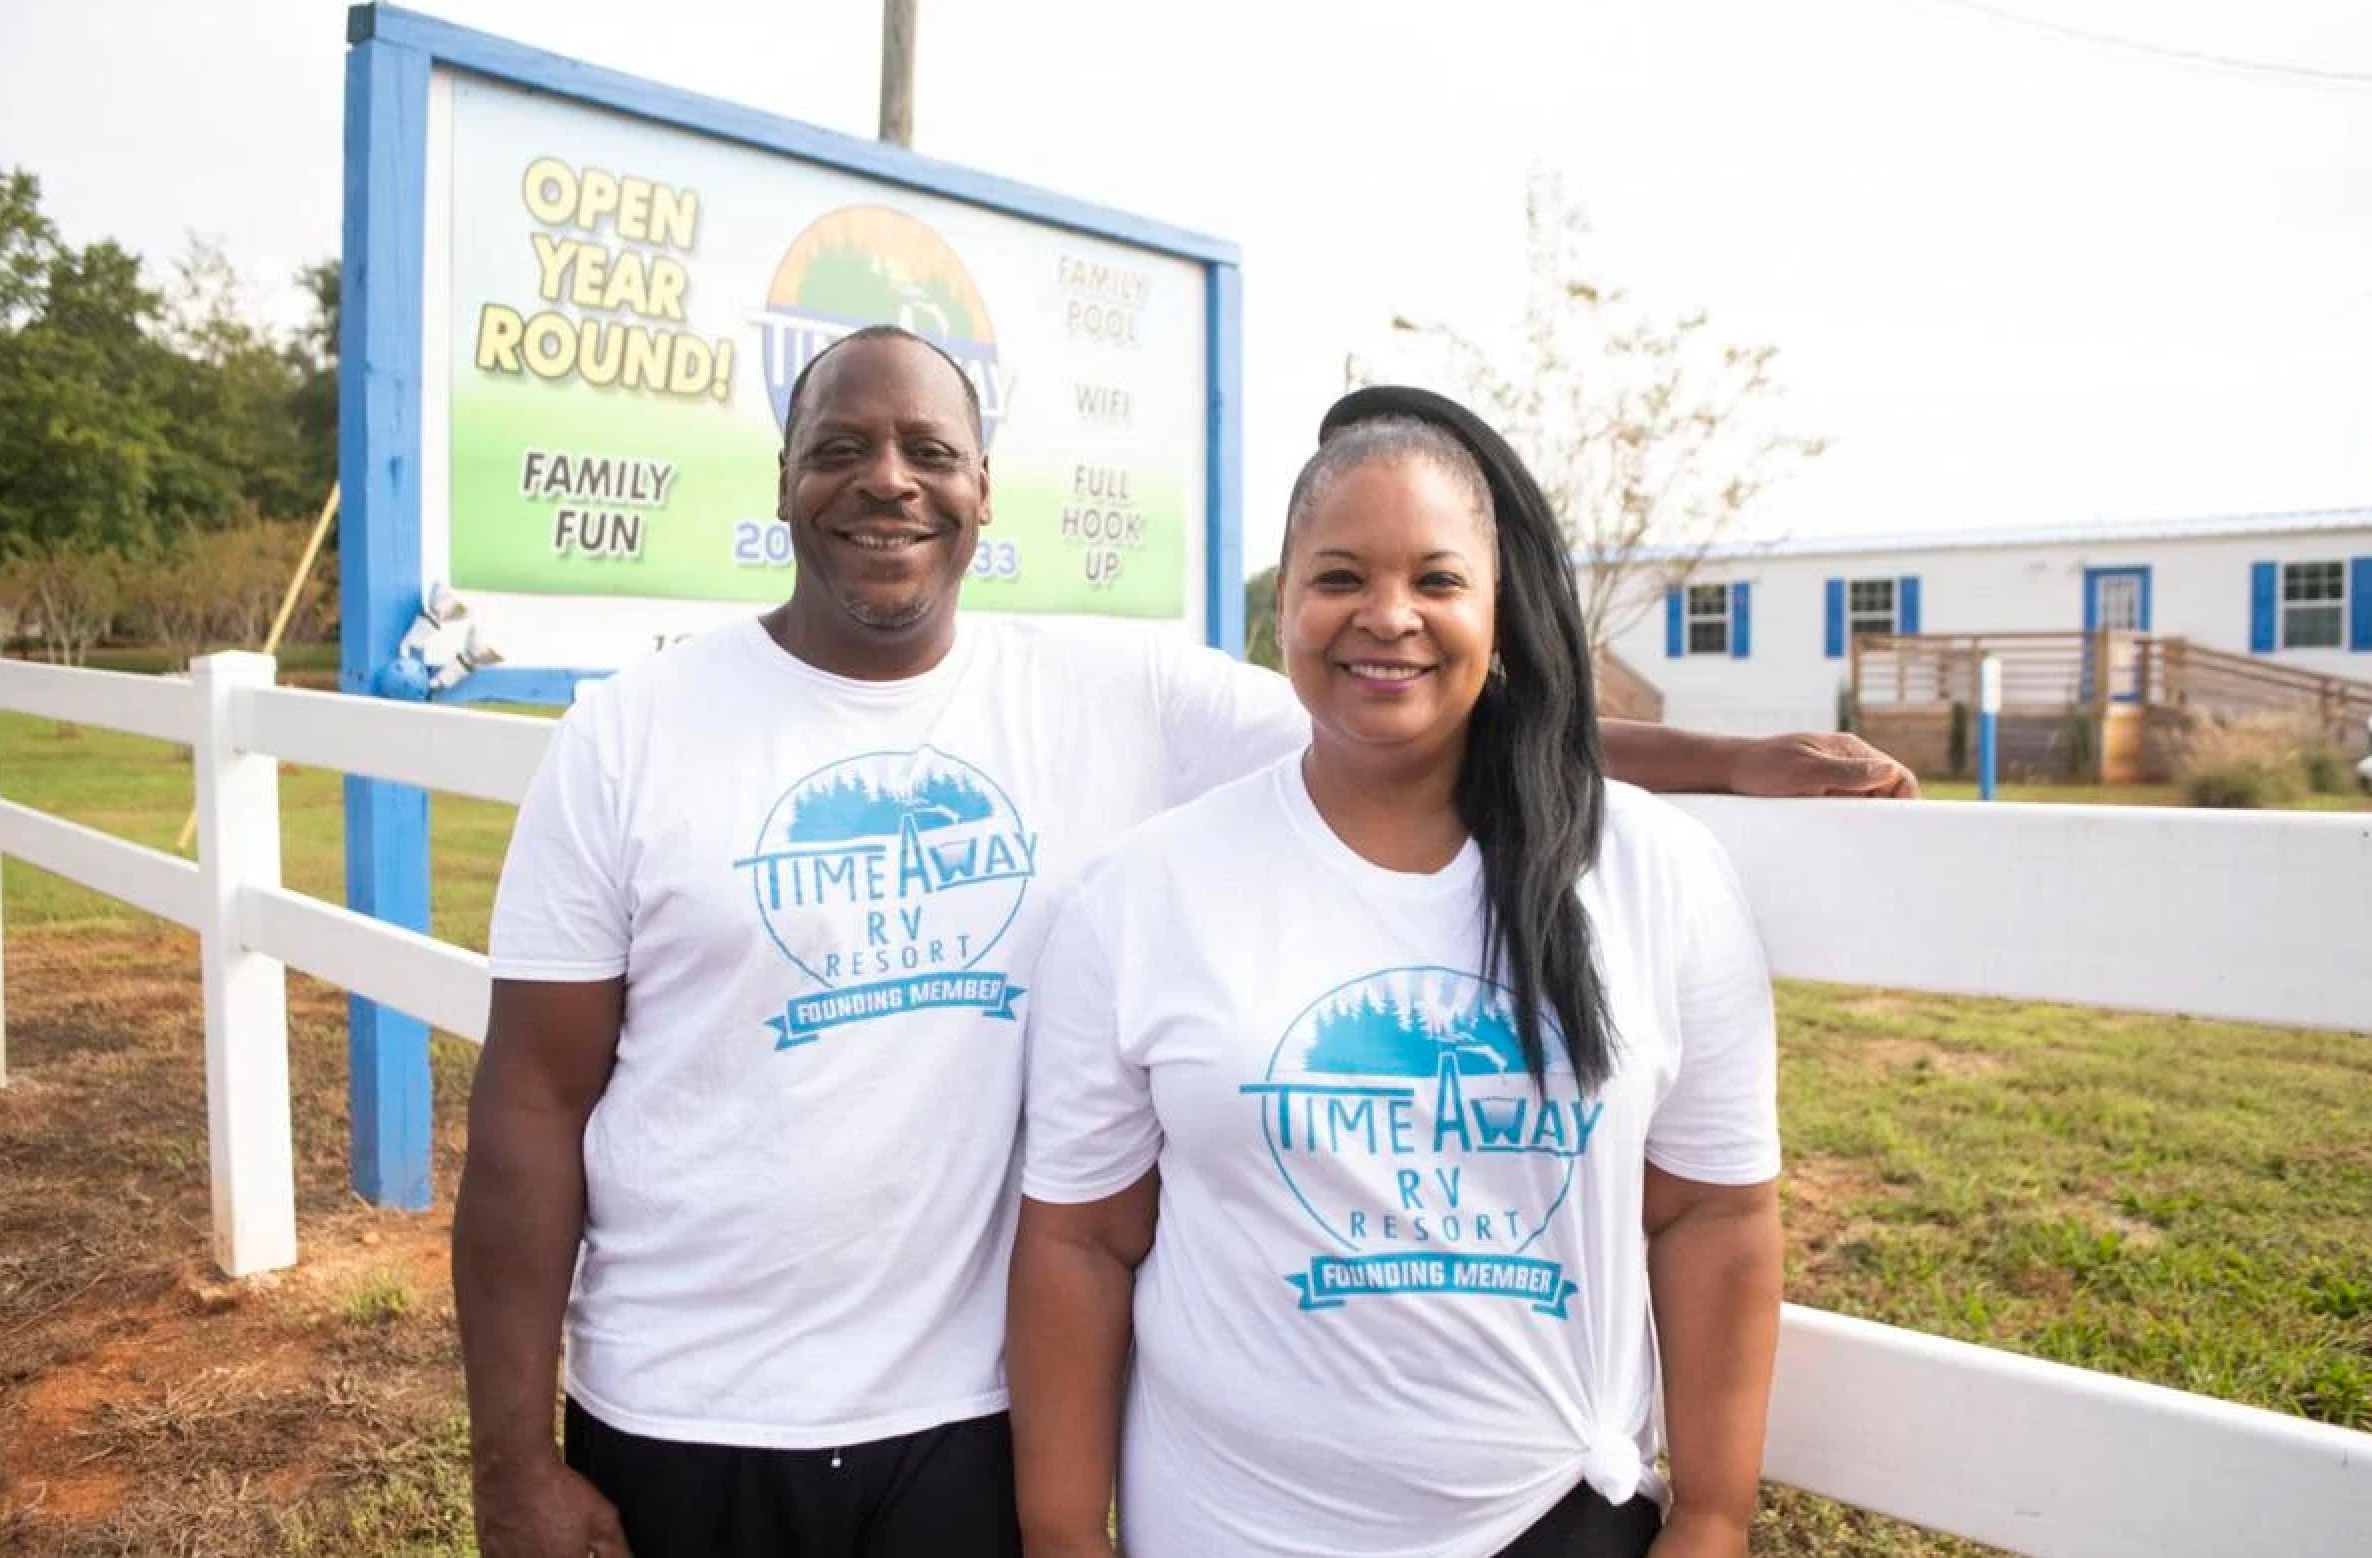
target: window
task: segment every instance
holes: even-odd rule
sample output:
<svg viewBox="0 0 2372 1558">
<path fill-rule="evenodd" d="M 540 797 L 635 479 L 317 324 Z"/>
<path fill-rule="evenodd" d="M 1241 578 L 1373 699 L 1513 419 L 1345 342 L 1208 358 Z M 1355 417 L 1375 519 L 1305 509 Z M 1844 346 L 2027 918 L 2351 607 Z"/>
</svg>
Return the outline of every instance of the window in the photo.
<svg viewBox="0 0 2372 1558">
<path fill-rule="evenodd" d="M 2346 568 L 2340 561 L 2283 564 L 2280 603 L 2280 647 L 2284 649 L 2343 648 L 2346 611 Z"/>
<path fill-rule="evenodd" d="M 1731 587 L 1726 584 L 1692 584 L 1686 588 L 1686 652 L 1691 655 L 1703 654 L 1726 655 L 1730 654 Z"/>
<path fill-rule="evenodd" d="M 1851 580 L 1848 585 L 1848 636 L 1871 633 L 1890 634 L 1897 632 L 1897 581 L 1891 578 Z"/>
</svg>

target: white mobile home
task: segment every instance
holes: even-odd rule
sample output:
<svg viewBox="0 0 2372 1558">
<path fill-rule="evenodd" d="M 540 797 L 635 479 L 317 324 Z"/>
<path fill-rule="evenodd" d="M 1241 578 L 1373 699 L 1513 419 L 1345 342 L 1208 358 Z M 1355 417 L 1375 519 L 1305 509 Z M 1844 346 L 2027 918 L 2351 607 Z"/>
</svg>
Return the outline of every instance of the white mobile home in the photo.
<svg viewBox="0 0 2372 1558">
<path fill-rule="evenodd" d="M 1862 647 L 1899 642 L 1898 634 L 1971 642 L 2011 635 L 2063 635 L 2072 682 L 2031 704 L 2092 702 L 2091 645 L 2113 644 L 2119 672 L 2098 678 L 2107 699 L 2155 702 L 2130 679 L 2158 645 L 2194 646 L 2201 660 L 2243 655 L 2304 688 L 2321 678 L 2372 684 L 2372 508 L 1955 535 L 1817 539 L 1724 546 L 1706 557 L 1678 589 L 1643 565 L 1641 587 L 1614 614 L 1629 619 L 1614 638 L 1613 651 L 1663 694 L 1665 719 L 1679 725 L 1745 734 L 1834 727 Z M 1946 706 L 1964 694 L 1932 685 L 1928 696 Z"/>
</svg>

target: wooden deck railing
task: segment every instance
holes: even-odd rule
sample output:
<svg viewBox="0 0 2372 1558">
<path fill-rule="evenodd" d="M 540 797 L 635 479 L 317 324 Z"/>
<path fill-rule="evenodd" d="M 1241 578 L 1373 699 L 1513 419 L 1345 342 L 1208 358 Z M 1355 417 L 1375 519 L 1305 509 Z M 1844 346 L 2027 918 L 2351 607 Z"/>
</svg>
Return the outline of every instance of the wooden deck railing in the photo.
<svg viewBox="0 0 2372 1558">
<path fill-rule="evenodd" d="M 1634 667 L 1610 650 L 1601 650 L 1595 660 L 1598 706 L 1602 714 L 1623 719 L 1660 723 L 1664 717 L 1664 694 Z"/>
<path fill-rule="evenodd" d="M 1989 655 L 2002 664 L 2004 711 L 2061 711 L 2120 703 L 2197 709 L 2223 715 L 2285 713 L 2312 719 L 2336 736 L 2353 742 L 2372 715 L 2372 682 L 2323 674 L 2279 662 L 2210 648 L 2185 639 L 2122 631 L 2087 633 L 1861 635 L 1851 643 L 1851 684 L 1860 707 L 1976 705 L 1978 664 Z"/>
<path fill-rule="evenodd" d="M 2308 711 L 2326 725 L 2349 726 L 2358 732 L 2372 716 L 2372 682 L 2319 674 L 2284 664 L 2212 649 L 2177 638 L 2156 641 L 2156 651 L 2164 660 L 2167 695 L 2158 701 L 2224 713 L 2244 714 L 2267 711 Z"/>
</svg>

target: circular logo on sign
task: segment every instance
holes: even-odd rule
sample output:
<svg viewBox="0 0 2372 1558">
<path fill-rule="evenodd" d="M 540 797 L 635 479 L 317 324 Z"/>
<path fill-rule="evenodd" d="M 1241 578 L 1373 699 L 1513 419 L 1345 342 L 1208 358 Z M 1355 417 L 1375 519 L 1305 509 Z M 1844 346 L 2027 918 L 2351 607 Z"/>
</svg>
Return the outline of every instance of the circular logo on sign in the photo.
<svg viewBox="0 0 2372 1558">
<path fill-rule="evenodd" d="M 800 233 L 779 262 L 766 293 L 768 349 L 763 353 L 776 422 L 783 422 L 795 377 L 817 353 L 856 329 L 873 324 L 894 323 L 939 345 L 963 368 L 981 394 L 985 440 L 992 442 L 1004 415 L 1006 382 L 999 377 L 995 335 L 984 299 L 955 251 L 925 222 L 886 206 L 844 207 L 822 216 Z"/>
<path fill-rule="evenodd" d="M 749 874 L 756 907 L 777 949 L 820 984 L 835 989 L 971 968 L 994 947 L 1014 919 L 1034 871 L 1037 842 L 1002 789 L 974 766 L 928 746 L 911 751 L 873 753 L 834 763 L 803 778 L 775 802 L 750 856 L 735 863 Z"/>
</svg>

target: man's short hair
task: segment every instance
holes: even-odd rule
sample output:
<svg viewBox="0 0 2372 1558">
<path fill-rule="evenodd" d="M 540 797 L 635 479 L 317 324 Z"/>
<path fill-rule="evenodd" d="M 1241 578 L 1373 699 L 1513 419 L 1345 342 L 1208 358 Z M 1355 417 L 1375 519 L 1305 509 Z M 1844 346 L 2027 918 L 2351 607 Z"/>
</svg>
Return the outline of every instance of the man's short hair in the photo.
<svg viewBox="0 0 2372 1558">
<path fill-rule="evenodd" d="M 977 386 L 960 365 L 941 345 L 903 327 L 879 322 L 859 328 L 827 346 L 810 358 L 795 379 L 788 399 L 783 430 L 784 449 L 791 449 L 810 377 L 825 360 L 845 346 L 861 341 L 890 340 L 910 342 L 926 347 L 945 362 L 963 388 L 970 421 L 976 440 L 985 446 L 984 420 Z"/>
</svg>

